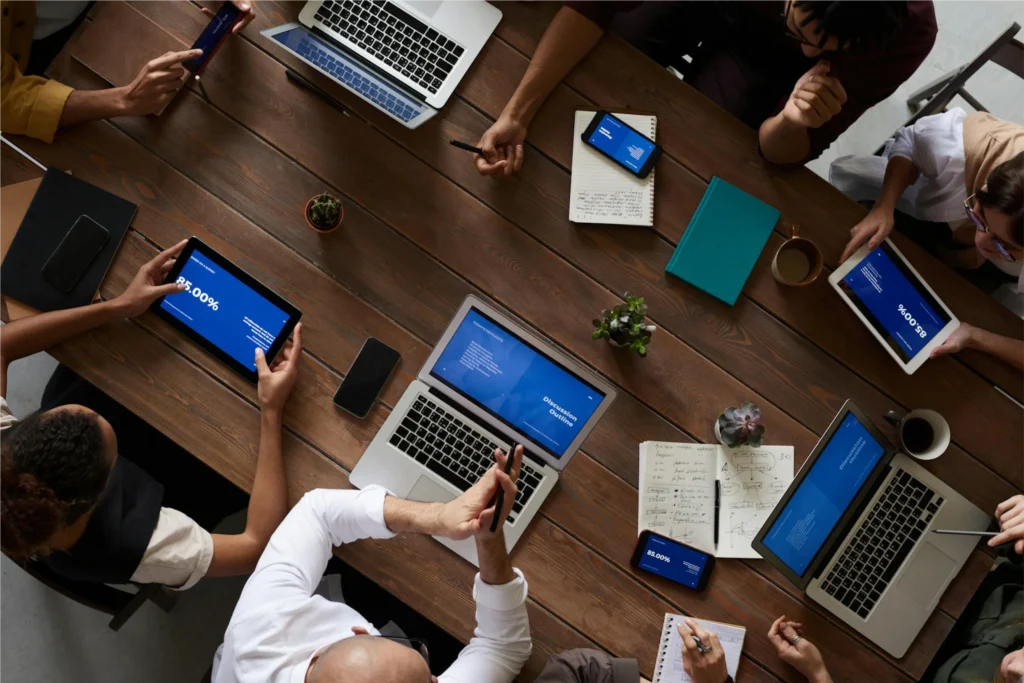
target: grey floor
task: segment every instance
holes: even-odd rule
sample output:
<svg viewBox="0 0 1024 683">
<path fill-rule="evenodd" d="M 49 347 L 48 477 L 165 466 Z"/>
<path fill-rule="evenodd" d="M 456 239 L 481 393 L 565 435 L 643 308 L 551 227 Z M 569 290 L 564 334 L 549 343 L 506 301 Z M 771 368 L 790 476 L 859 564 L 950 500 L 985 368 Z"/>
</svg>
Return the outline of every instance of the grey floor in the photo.
<svg viewBox="0 0 1024 683">
<path fill-rule="evenodd" d="M 151 604 L 146 606 L 116 635 L 106 627 L 107 618 L 68 601 L 30 579 L 5 556 L 0 561 L 0 678 L 9 683 L 52 683 L 70 681 L 77 683 L 198 682 L 206 670 L 243 584 L 243 579 L 208 579 L 181 596 L 172 614 L 165 614 Z M 907 94 L 972 58 L 1013 20 L 1024 25 L 1024 2 L 938 1 L 935 6 L 940 28 L 937 44 L 918 72 L 892 96 L 866 114 L 819 159 L 809 166 L 826 177 L 829 162 L 844 154 L 869 154 L 909 116 L 905 103 Z M 971 81 L 969 89 L 994 114 L 1024 124 L 1024 84 L 999 67 L 988 65 Z M 48 356 L 40 355 L 13 365 L 9 380 L 9 402 L 17 415 L 24 415 L 34 409 L 54 363 Z"/>
</svg>

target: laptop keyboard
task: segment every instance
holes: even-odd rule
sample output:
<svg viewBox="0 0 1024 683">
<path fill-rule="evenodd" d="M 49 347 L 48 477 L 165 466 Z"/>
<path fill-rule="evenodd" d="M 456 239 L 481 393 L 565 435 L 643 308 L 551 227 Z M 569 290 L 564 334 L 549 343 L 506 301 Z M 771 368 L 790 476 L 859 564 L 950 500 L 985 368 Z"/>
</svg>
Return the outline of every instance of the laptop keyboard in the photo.
<svg viewBox="0 0 1024 683">
<path fill-rule="evenodd" d="M 298 44 L 296 51 L 308 60 L 392 114 L 405 123 L 420 114 L 422 110 L 412 107 L 388 88 L 382 87 L 379 83 L 367 78 L 309 38 L 302 38 Z"/>
<path fill-rule="evenodd" d="M 323 3 L 314 17 L 349 41 L 432 93 L 437 92 L 464 52 L 464 48 L 390 2 L 365 0 L 330 0 Z"/>
<path fill-rule="evenodd" d="M 915 545 L 942 504 L 944 500 L 920 481 L 901 468 L 891 479 L 885 490 L 821 585 L 826 592 L 862 618 L 867 618 L 880 597 Z"/>
<path fill-rule="evenodd" d="M 460 490 L 465 491 L 483 476 L 494 463 L 494 450 L 500 446 L 459 417 L 445 406 L 422 393 L 417 398 L 388 442 L 400 451 L 424 465 Z M 538 487 L 543 475 L 539 469 L 533 467 L 524 460 L 517 483 L 518 490 L 508 521 L 513 522 Z"/>
</svg>

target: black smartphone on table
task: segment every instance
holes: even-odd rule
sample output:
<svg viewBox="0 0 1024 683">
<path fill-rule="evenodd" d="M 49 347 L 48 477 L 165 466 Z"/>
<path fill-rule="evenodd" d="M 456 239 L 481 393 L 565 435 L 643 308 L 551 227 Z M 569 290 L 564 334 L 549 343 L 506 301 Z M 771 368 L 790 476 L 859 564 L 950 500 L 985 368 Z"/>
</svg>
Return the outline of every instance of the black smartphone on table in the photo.
<svg viewBox="0 0 1024 683">
<path fill-rule="evenodd" d="M 241 16 L 241 11 L 230 2 L 225 2 L 211 20 L 203 32 L 190 49 L 200 49 L 204 52 L 199 58 L 184 61 L 182 65 L 188 71 L 194 74 L 199 73 L 212 58 Z"/>
<path fill-rule="evenodd" d="M 334 398 L 334 403 L 341 408 L 361 418 L 366 416 L 400 359 L 398 351 L 371 337 L 366 341 L 342 382 Z"/>
<path fill-rule="evenodd" d="M 641 179 L 647 177 L 662 153 L 662 148 L 658 144 L 607 111 L 598 111 L 581 136 L 582 141 L 616 163 L 629 172 Z"/>
<path fill-rule="evenodd" d="M 657 575 L 698 591 L 704 591 L 715 564 L 715 556 L 698 549 L 649 530 L 644 530 L 639 536 L 631 561 L 631 566 Z"/>
<path fill-rule="evenodd" d="M 41 273 L 43 280 L 64 292 L 70 292 L 81 278 L 110 238 L 110 234 L 108 230 L 87 215 L 80 216 L 42 268 Z"/>
</svg>

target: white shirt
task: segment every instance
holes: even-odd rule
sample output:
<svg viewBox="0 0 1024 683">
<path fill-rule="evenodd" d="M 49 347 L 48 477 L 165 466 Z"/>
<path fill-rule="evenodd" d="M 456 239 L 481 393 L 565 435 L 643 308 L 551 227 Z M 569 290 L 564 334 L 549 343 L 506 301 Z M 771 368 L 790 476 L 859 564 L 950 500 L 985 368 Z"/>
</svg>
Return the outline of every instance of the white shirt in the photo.
<svg viewBox="0 0 1024 683">
<path fill-rule="evenodd" d="M 212 683 L 303 683 L 313 655 L 326 646 L 353 635 L 351 627 L 358 626 L 377 636 L 377 629 L 351 607 L 313 594 L 329 561 L 333 547 L 365 538 L 393 538 L 384 521 L 385 489 L 373 485 L 360 491 L 317 489 L 306 494 L 276 530 L 241 595 L 213 664 Z M 477 624 L 474 637 L 455 662 L 439 679 L 440 683 L 511 683 L 531 653 L 531 641 L 526 607 L 527 583 L 518 569 L 516 579 L 502 586 L 487 585 L 477 575 L 474 590 Z"/>
<path fill-rule="evenodd" d="M 207 573 L 213 556 L 213 536 L 186 515 L 171 508 L 161 508 L 157 523 L 142 559 L 130 580 L 139 583 L 159 583 L 177 590 L 189 589 Z M 0 434 L 17 424 L 18 420 L 13 414 L 4 398 L 0 396 Z"/>
</svg>

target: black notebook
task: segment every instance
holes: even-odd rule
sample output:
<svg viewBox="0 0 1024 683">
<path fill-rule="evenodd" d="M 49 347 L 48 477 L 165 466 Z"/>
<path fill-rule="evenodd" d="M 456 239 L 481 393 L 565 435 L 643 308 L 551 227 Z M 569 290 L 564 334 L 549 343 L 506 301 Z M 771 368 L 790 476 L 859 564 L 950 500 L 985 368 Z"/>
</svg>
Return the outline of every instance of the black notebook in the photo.
<svg viewBox="0 0 1024 683">
<path fill-rule="evenodd" d="M 0 288 L 4 295 L 41 311 L 65 309 L 89 304 L 97 291 L 137 210 L 136 205 L 68 174 L 53 168 L 47 170 L 0 268 Z M 111 235 L 70 291 L 62 291 L 42 278 L 43 268 L 77 220 L 83 215 L 88 216 L 106 229 Z"/>
</svg>

